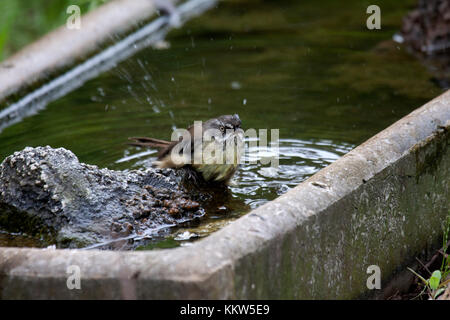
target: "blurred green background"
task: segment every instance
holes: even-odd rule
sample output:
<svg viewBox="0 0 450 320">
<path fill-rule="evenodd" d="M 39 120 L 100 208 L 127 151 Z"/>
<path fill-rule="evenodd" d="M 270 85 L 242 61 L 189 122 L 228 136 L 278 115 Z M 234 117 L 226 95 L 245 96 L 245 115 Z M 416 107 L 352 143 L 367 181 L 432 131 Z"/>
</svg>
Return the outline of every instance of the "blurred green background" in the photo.
<svg viewBox="0 0 450 320">
<path fill-rule="evenodd" d="M 68 16 L 65 9 L 70 5 L 77 5 L 81 8 L 81 13 L 84 14 L 109 0 L 13 0 L 0 0 L 0 61 L 5 59 L 29 43 L 39 38 L 49 31 L 64 24 Z"/>
</svg>

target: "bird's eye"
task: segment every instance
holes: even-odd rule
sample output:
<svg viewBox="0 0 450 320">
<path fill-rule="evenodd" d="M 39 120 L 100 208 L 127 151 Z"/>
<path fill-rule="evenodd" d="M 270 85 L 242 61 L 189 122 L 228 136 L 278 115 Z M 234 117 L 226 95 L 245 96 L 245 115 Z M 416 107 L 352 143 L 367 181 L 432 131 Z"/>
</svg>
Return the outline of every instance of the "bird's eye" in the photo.
<svg viewBox="0 0 450 320">
<path fill-rule="evenodd" d="M 226 130 L 225 129 L 224 126 L 220 126 L 220 128 L 219 128 L 222 133 Z"/>
</svg>

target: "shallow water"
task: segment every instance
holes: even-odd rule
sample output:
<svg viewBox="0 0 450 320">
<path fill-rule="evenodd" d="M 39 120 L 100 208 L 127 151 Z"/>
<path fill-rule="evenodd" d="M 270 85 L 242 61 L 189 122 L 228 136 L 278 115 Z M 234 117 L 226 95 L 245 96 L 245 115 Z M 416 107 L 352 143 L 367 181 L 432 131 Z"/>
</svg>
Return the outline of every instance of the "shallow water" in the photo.
<svg viewBox="0 0 450 320">
<path fill-rule="evenodd" d="M 75 91 L 52 103 L 44 110 L 4 130 L 0 135 L 0 160 L 26 146 L 48 145 L 70 149 L 84 162 L 119 170 L 148 167 L 155 156 L 145 150 L 125 145 L 128 136 L 149 136 L 169 140 L 173 128 L 185 128 L 196 120 L 205 120 L 223 114 L 239 113 L 244 129 L 279 129 L 280 139 L 279 147 L 280 157 L 278 171 L 259 163 L 255 165 L 244 164 L 236 175 L 230 202 L 207 215 L 202 221 L 175 228 L 169 236 L 159 237 L 145 248 L 172 247 L 206 236 L 254 208 L 282 194 L 370 137 L 442 92 L 431 80 L 432 75 L 402 47 L 391 40 L 394 33 L 399 29 L 401 18 L 415 1 L 378 1 L 382 11 L 382 30 L 370 31 L 365 28 L 365 10 L 370 3 L 363 1 L 346 1 L 344 7 L 340 1 L 253 1 L 227 2 L 169 35 L 170 49 L 146 49 L 111 70 L 90 81 Z M 8 235 L 7 241 L 4 232 L 0 239 L 0 245 L 15 245 L 39 245 L 16 235 Z M 259 150 L 250 150 L 250 156 L 257 155 Z"/>
</svg>

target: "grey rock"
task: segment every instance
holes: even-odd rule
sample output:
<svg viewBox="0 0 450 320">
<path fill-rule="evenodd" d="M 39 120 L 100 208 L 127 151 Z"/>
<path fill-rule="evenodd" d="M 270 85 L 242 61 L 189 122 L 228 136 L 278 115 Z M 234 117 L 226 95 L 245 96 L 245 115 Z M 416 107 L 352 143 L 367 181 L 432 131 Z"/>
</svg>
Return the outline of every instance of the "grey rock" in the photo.
<svg viewBox="0 0 450 320">
<path fill-rule="evenodd" d="M 203 216 L 205 212 L 204 204 L 213 196 L 196 188 L 186 188 L 190 173 L 185 170 L 155 169 L 124 171 L 115 171 L 81 163 L 73 153 L 63 148 L 54 149 L 48 146 L 33 148 L 29 147 L 6 158 L 0 166 L 0 226 L 10 231 L 23 232 L 39 236 L 51 243 L 56 243 L 58 247 L 82 247 L 107 242 L 114 243 L 114 239 L 127 239 L 151 237 L 151 233 L 166 226 L 175 225 Z"/>
</svg>

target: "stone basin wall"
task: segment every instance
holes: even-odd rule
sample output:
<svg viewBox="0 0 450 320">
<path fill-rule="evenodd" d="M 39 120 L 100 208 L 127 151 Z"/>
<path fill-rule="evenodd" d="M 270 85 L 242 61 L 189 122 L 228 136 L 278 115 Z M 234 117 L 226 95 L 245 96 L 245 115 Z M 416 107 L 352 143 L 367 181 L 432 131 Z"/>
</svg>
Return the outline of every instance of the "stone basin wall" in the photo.
<svg viewBox="0 0 450 320">
<path fill-rule="evenodd" d="M 0 248 L 0 299 L 26 298 L 115 299 L 133 298 L 148 299 L 224 299 L 228 298 L 249 299 L 344 299 L 391 295 L 404 281 L 391 281 L 400 278 L 405 267 L 413 265 L 415 257 L 426 255 L 441 244 L 442 224 L 449 213 L 450 154 L 449 149 L 450 109 L 450 90 L 395 123 L 285 194 L 240 218 L 221 230 L 187 247 L 143 252 L 126 252 Z M 377 266 L 381 272 L 381 289 L 368 290 L 367 286 L 368 266 Z M 81 273 L 81 289 L 70 290 L 67 286 L 69 266 L 77 266 Z"/>
</svg>

